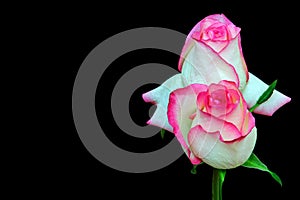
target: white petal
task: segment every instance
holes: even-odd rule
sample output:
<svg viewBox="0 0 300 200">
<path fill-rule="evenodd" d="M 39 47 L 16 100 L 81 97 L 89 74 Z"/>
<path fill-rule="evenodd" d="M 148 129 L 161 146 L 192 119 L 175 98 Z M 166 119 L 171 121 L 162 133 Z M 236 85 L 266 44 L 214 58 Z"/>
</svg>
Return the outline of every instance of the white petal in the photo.
<svg viewBox="0 0 300 200">
<path fill-rule="evenodd" d="M 225 48 L 220 52 L 220 56 L 226 61 L 234 67 L 238 75 L 240 83 L 239 89 L 243 89 L 245 87 L 248 77 L 248 72 L 246 64 L 243 56 L 242 49 L 240 42 L 240 35 L 229 42 L 228 46 Z"/>
<path fill-rule="evenodd" d="M 202 160 L 209 165 L 215 168 L 222 169 L 229 169 L 237 167 L 243 164 L 250 156 L 255 146 L 257 135 L 257 130 L 255 126 L 250 133 L 245 137 L 243 139 L 232 142 L 225 143 L 220 140 L 220 136 L 219 132 L 207 132 L 200 126 L 196 126 L 192 128 L 189 134 L 189 141 L 190 147 L 193 153 Z"/>
<path fill-rule="evenodd" d="M 163 84 L 156 88 L 142 95 L 145 102 L 150 102 L 156 105 L 157 106 L 156 110 L 151 118 L 147 123 L 152 125 L 155 126 L 162 128 L 171 132 L 173 132 L 173 127 L 169 124 L 167 116 L 167 111 L 169 100 L 169 96 L 171 92 L 179 88 L 182 88 L 186 86 L 186 82 L 184 78 L 181 74 L 176 74 L 164 82 Z"/>
<path fill-rule="evenodd" d="M 239 86 L 239 82 L 237 74 L 233 66 L 228 63 L 217 54 L 217 53 L 204 43 L 193 40 L 194 44 L 189 46 L 192 46 L 183 62 L 182 71 L 183 76 L 185 77 L 189 84 L 195 83 L 206 84 L 208 85 L 212 83 L 217 83 L 222 80 L 234 81 Z"/>
</svg>

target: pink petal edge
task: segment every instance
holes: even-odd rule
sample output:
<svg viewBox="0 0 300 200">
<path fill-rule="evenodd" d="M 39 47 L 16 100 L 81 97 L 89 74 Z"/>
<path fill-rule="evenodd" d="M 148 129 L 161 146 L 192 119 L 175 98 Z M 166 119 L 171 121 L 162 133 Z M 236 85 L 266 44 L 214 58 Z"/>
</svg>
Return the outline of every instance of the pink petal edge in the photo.
<svg viewBox="0 0 300 200">
<path fill-rule="evenodd" d="M 187 97 L 193 98 L 196 99 L 196 98 L 198 93 L 207 89 L 207 85 L 197 84 L 193 84 L 183 88 L 178 89 L 174 91 L 170 94 L 170 95 L 167 114 L 169 122 L 169 123 L 173 128 L 173 132 L 190 160 L 192 164 L 198 164 L 202 161 L 201 160 L 194 156 L 185 140 L 181 131 L 180 124 L 182 121 L 182 110 L 187 110 L 181 107 L 181 106 L 185 104 L 181 102 L 182 99 L 186 100 Z M 186 120 L 191 120 L 189 117 L 192 113 L 188 115 Z M 195 101 L 195 110 L 196 108 L 196 100 Z M 189 107 L 189 109 L 194 109 L 190 107 Z M 193 105 L 188 105 L 191 106 Z"/>
</svg>

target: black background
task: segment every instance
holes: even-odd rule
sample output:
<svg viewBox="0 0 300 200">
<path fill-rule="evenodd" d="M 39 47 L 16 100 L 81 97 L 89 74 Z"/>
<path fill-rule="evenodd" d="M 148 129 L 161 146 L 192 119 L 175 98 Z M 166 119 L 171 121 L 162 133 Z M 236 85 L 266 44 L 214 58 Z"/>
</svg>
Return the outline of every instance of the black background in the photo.
<svg viewBox="0 0 300 200">
<path fill-rule="evenodd" d="M 271 117 L 255 115 L 258 132 L 258 139 L 254 152 L 269 168 L 280 176 L 283 183 L 283 188 L 266 172 L 240 167 L 227 171 L 223 189 L 223 199 L 288 199 L 295 193 L 294 188 L 297 184 L 297 152 L 295 144 L 297 140 L 297 109 L 298 93 L 296 75 L 299 38 L 296 27 L 297 22 L 295 6 L 287 1 L 277 3 L 272 1 L 265 5 L 252 1 L 229 2 L 219 1 L 199 2 L 189 2 L 172 3 L 167 6 L 155 2 L 96 4 L 80 3 L 39 5 L 15 21 L 22 24 L 23 37 L 27 46 L 32 46 L 35 50 L 33 54 L 39 67 L 36 85 L 44 81 L 44 96 L 37 99 L 42 105 L 38 106 L 47 119 L 40 124 L 43 128 L 38 128 L 38 141 L 30 154 L 33 159 L 28 170 L 20 170 L 27 175 L 25 180 L 32 179 L 35 184 L 32 187 L 48 195 L 64 194 L 68 195 L 91 194 L 101 199 L 105 194 L 111 198 L 121 195 L 122 198 L 135 198 L 142 199 L 146 197 L 157 198 L 183 194 L 184 198 L 203 199 L 211 199 L 211 168 L 205 165 L 198 167 L 198 175 L 190 174 L 191 165 L 185 155 L 170 165 L 158 171 L 140 174 L 122 172 L 106 166 L 94 158 L 85 148 L 78 135 L 73 121 L 71 101 L 73 85 L 78 69 L 89 52 L 107 38 L 123 31 L 140 27 L 162 27 L 172 29 L 187 34 L 196 23 L 208 15 L 222 12 L 237 26 L 241 28 L 242 48 L 249 71 L 268 83 L 278 79 L 277 89 L 293 99 L 292 101 L 281 108 Z M 101 123 L 115 131 L 116 135 L 111 140 L 118 146 L 136 151 L 145 151 L 153 148 L 160 148 L 174 137 L 167 132 L 165 140 L 161 140 L 158 134 L 150 139 L 135 139 L 117 130 L 111 118 L 109 107 L 102 104 L 108 103 L 113 86 L 126 71 L 140 64 L 152 62 L 162 63 L 177 68 L 178 56 L 157 50 L 143 50 L 127 54 L 112 64 L 103 79 L 104 85 L 99 85 L 96 96 L 96 108 Z M 149 105 L 143 102 L 139 95 L 155 86 L 150 85 L 139 88 L 131 102 L 131 109 L 132 118 L 141 125 L 148 120 L 146 113 Z M 124 65 L 128 68 L 119 70 L 116 68 Z"/>
</svg>

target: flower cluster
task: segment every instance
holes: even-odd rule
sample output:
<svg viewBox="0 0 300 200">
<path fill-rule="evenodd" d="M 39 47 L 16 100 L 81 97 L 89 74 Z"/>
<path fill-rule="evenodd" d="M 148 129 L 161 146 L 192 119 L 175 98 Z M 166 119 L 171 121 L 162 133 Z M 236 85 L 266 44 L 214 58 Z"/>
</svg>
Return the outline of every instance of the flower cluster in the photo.
<svg viewBox="0 0 300 200">
<path fill-rule="evenodd" d="M 252 153 L 256 142 L 257 132 L 255 125 L 255 119 L 249 109 L 255 105 L 255 113 L 270 116 L 282 106 L 290 101 L 289 97 L 276 90 L 272 91 L 270 98 L 260 105 L 256 105 L 260 96 L 268 89 L 268 85 L 254 75 L 248 72 L 241 46 L 240 28 L 236 26 L 222 14 L 213 14 L 201 20 L 189 33 L 184 44 L 178 65 L 179 73 L 171 77 L 158 87 L 142 95 L 144 101 L 156 104 L 158 108 L 147 123 L 161 128 L 173 132 L 193 165 L 203 162 L 217 169 L 227 169 L 234 168 L 243 164 L 248 160 Z"/>
</svg>

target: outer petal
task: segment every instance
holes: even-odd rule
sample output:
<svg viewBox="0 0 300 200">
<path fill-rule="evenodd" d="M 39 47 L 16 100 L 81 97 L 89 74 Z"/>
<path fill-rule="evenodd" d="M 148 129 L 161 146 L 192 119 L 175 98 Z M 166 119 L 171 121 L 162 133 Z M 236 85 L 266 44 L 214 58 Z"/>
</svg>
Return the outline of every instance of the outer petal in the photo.
<svg viewBox="0 0 300 200">
<path fill-rule="evenodd" d="M 184 45 L 182 49 L 178 65 L 178 69 L 181 73 L 184 61 L 186 58 L 189 52 L 195 44 L 195 40 L 192 38 L 196 36 L 192 36 L 200 32 L 200 27 L 204 26 L 201 24 L 208 18 L 204 18 L 195 25 L 189 33 L 187 37 Z M 210 25 L 210 23 L 206 23 L 209 25 Z M 212 21 L 211 23 L 213 23 Z"/>
<path fill-rule="evenodd" d="M 249 78 L 248 71 L 244 58 L 242 51 L 241 42 L 241 38 L 239 34 L 238 37 L 235 38 L 231 40 L 230 41 L 226 48 L 225 48 L 220 52 L 220 56 L 226 61 L 234 67 L 238 75 L 240 84 L 239 87 L 239 89 L 243 89 L 245 86 Z"/>
<path fill-rule="evenodd" d="M 193 32 L 193 30 L 197 28 L 197 24 L 189 34 L 186 39 L 184 46 L 183 46 L 179 60 L 178 67 L 178 69 L 181 73 L 184 61 L 186 58 L 188 54 L 195 44 L 195 42 L 193 38 L 192 39 L 191 35 Z"/>
<path fill-rule="evenodd" d="M 169 122 L 173 128 L 174 133 L 192 163 L 197 163 L 201 162 L 190 152 L 188 145 L 188 141 L 187 136 L 189 131 L 191 127 L 192 121 L 190 118 L 191 115 L 196 112 L 197 107 L 196 103 L 196 99 L 199 92 L 205 91 L 208 87 L 206 85 L 198 84 L 193 84 L 195 85 L 190 85 L 184 88 L 178 89 L 171 93 L 168 108 L 168 113 L 167 111 Z"/>
<path fill-rule="evenodd" d="M 239 81 L 238 76 L 233 66 L 228 63 L 217 54 L 217 53 L 204 43 L 193 40 L 194 41 L 189 41 L 195 43 L 193 46 L 191 43 L 191 47 L 183 63 L 182 72 L 183 76 L 185 77 L 189 84 L 197 83 L 206 84 L 208 85 L 212 83 L 217 83 L 222 80 L 226 80 L 234 82 L 239 86 Z"/>
<path fill-rule="evenodd" d="M 196 115 L 194 119 L 191 127 L 193 127 L 199 125 L 206 131 L 209 132 L 214 132 L 218 131 L 220 136 L 220 140 L 225 141 L 223 142 L 228 142 L 236 140 L 242 137 L 242 133 L 240 131 L 235 125 L 222 119 L 217 118 L 209 114 L 199 110 L 197 110 Z"/>
<path fill-rule="evenodd" d="M 256 127 L 253 128 L 250 134 L 240 140 L 232 142 L 227 142 L 225 143 L 220 140 L 220 132 L 208 132 L 204 130 L 201 126 L 194 126 L 190 131 L 188 135 L 188 139 L 191 151 L 198 157 L 206 163 L 211 166 L 215 168 L 222 169 L 228 169 L 237 167 L 243 164 L 250 156 L 253 151 L 256 141 L 257 136 L 257 132 Z"/>
<path fill-rule="evenodd" d="M 146 123 L 148 124 L 162 128 L 171 132 L 173 132 L 173 128 L 172 127 L 168 122 L 167 113 L 167 109 L 169 101 L 169 96 L 171 92 L 179 88 L 182 88 L 186 86 L 186 82 L 184 78 L 181 74 L 178 74 L 173 76 L 167 80 L 161 85 L 153 90 L 143 94 L 143 98 L 145 102 L 150 102 L 156 105 L 158 107 L 157 108 L 150 120 Z"/>
<path fill-rule="evenodd" d="M 202 41 L 212 48 L 215 52 L 219 53 L 221 51 L 226 48 L 229 43 L 228 41 L 213 41 L 210 40 L 206 41 Z"/>
<path fill-rule="evenodd" d="M 248 108 L 250 108 L 256 103 L 258 99 L 268 87 L 269 86 L 255 76 L 253 74 L 249 73 L 249 80 L 246 86 L 242 91 L 244 98 L 248 104 Z M 276 90 L 275 89 L 271 97 L 265 102 L 259 106 L 254 110 L 254 113 L 270 116 L 272 116 L 274 112 L 287 103 L 290 102 L 291 98 L 281 93 Z"/>
</svg>

